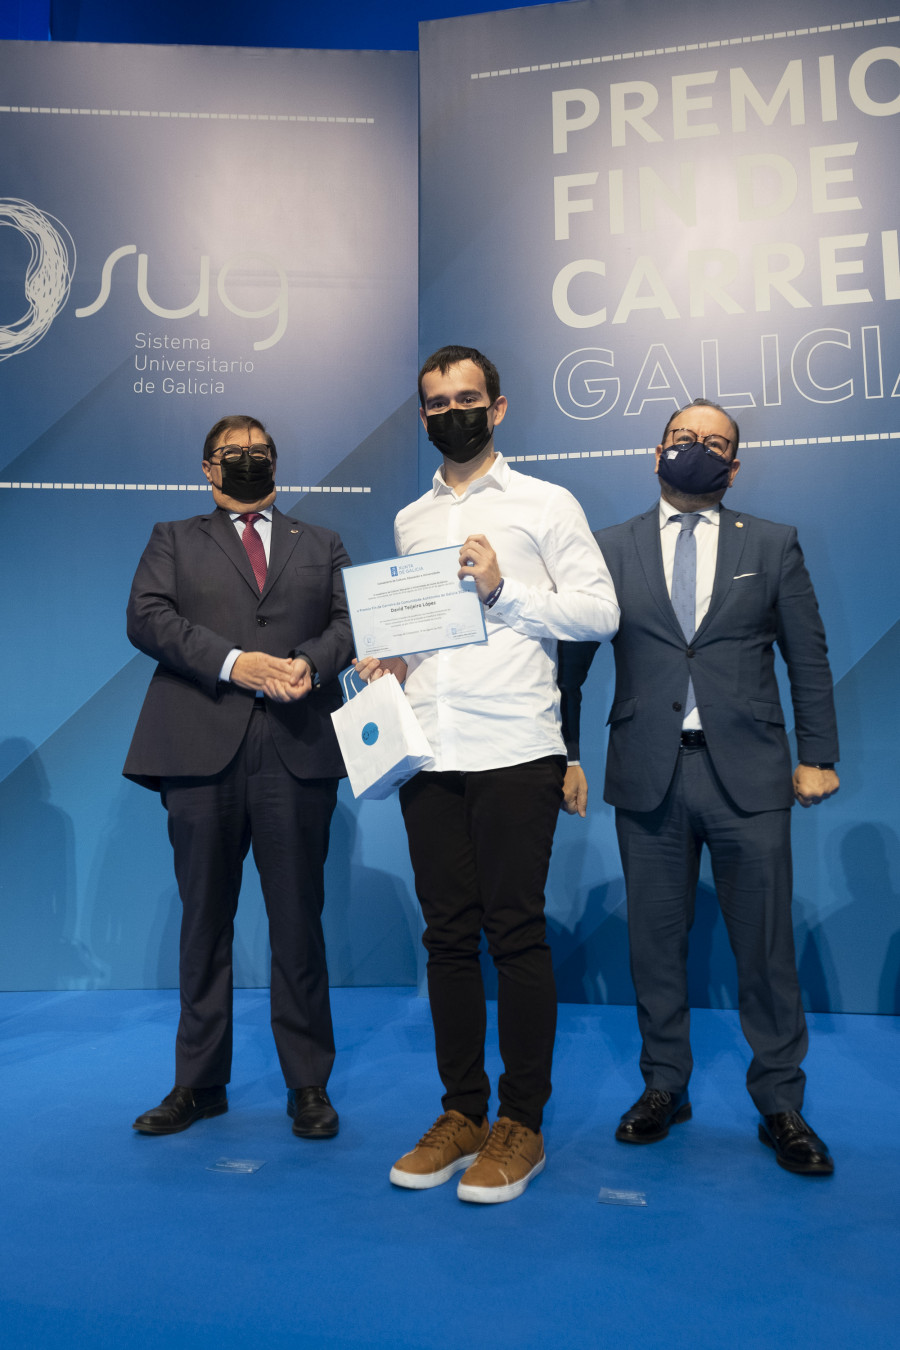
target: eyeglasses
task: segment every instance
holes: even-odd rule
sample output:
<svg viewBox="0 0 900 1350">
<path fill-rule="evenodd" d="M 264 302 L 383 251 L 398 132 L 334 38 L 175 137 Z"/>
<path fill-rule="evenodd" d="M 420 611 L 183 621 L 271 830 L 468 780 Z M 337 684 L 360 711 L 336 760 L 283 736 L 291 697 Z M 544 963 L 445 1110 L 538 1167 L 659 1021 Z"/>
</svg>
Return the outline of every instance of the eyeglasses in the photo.
<svg viewBox="0 0 900 1350">
<path fill-rule="evenodd" d="M 694 443 L 699 443 L 706 449 L 720 458 L 726 457 L 729 449 L 732 444 L 732 440 L 723 436 L 714 434 L 703 437 L 688 428 L 678 428 L 670 431 L 668 435 L 672 437 L 672 441 L 675 446 L 684 446 Z"/>
<path fill-rule="evenodd" d="M 226 463 L 235 463 L 239 461 L 245 452 L 249 453 L 251 460 L 255 462 L 262 462 L 271 460 L 271 448 L 267 445 L 256 444 L 245 446 L 230 443 L 218 448 L 212 453 L 220 458 L 211 458 L 209 462 L 213 464 Z"/>
</svg>

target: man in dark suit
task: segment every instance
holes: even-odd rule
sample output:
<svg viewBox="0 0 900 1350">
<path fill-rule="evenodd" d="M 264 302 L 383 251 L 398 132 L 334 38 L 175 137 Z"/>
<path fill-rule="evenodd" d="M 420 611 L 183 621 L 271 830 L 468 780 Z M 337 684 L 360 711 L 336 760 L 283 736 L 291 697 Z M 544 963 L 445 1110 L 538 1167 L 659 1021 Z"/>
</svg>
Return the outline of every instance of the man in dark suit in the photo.
<svg viewBox="0 0 900 1350">
<path fill-rule="evenodd" d="M 171 1134 L 226 1110 L 232 1051 L 232 939 L 244 860 L 251 843 L 267 910 L 271 950 L 271 1021 L 296 1136 L 329 1138 L 338 1132 L 338 1118 L 325 1090 L 335 1052 L 323 934 L 324 867 L 342 763 L 329 714 L 342 702 L 335 674 L 351 659 L 351 632 L 339 569 L 350 562 L 338 535 L 277 511 L 275 500 L 276 448 L 260 422 L 248 416 L 229 416 L 216 423 L 205 440 L 202 464 L 217 510 L 190 519 L 157 524 L 137 569 L 128 606 L 128 635 L 133 644 L 159 663 L 150 683 L 124 769 L 125 776 L 162 794 L 183 910 L 180 953 L 181 1016 L 176 1041 L 175 1086 L 161 1104 L 138 1117 L 133 1128 L 145 1134 Z"/>
<path fill-rule="evenodd" d="M 759 1136 L 788 1170 L 814 1176 L 833 1172 L 833 1159 L 801 1114 L 807 1034 L 797 978 L 791 919 L 790 806 L 816 804 L 836 792 L 838 747 L 831 675 L 818 607 L 794 529 L 719 507 L 738 470 L 738 426 L 720 406 L 698 399 L 671 418 L 655 454 L 662 498 L 648 512 L 595 534 L 613 577 L 622 616 L 614 646 L 616 683 L 610 726 L 604 799 L 614 805 L 627 897 L 631 965 L 643 1046 L 640 1065 L 647 1089 L 620 1122 L 615 1137 L 627 1143 L 653 1143 L 692 1114 L 687 1090 L 691 1069 L 686 959 L 702 845 L 709 849 L 717 894 L 737 962 L 741 1024 L 753 1052 L 746 1085 L 761 1115 Z M 559 647 L 563 716 L 570 756 L 575 759 L 580 692 L 595 646 L 575 644 Z M 775 643 L 788 666 L 799 758 L 794 777 L 774 668 Z M 587 784 L 577 766 L 568 772 L 567 809 L 583 811 Z"/>
</svg>

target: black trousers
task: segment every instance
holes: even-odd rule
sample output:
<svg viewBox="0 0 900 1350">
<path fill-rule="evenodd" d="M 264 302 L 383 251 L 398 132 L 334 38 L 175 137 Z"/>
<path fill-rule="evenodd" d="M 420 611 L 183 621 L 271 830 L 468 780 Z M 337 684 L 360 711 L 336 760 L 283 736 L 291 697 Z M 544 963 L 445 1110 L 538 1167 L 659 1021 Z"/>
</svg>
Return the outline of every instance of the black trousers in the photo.
<svg viewBox="0 0 900 1350">
<path fill-rule="evenodd" d="M 556 1027 L 556 990 L 544 919 L 544 890 L 561 801 L 565 759 L 549 757 L 513 766 L 470 773 L 420 773 L 399 790 L 417 890 L 426 924 L 423 942 L 428 953 L 427 975 L 439 1073 L 445 1088 L 443 1107 L 478 1116 L 486 1114 L 491 1088 L 483 1065 L 487 1006 L 478 954 L 482 929 L 498 973 L 499 1047 L 505 1070 L 499 1081 L 499 1113 L 538 1131 L 551 1089 L 552 1054 Z"/>
<path fill-rule="evenodd" d="M 216 777 L 164 779 L 161 787 L 183 909 L 180 951 L 181 1014 L 176 1041 L 176 1083 L 193 1087 L 215 1086 L 230 1081 L 232 1050 L 232 941 L 244 860 L 252 844 L 268 917 L 271 952 L 271 1021 L 277 1052 L 288 1087 L 325 1085 L 333 1065 L 334 1044 L 321 916 L 324 902 L 324 869 L 338 779 L 295 779 L 283 765 L 271 737 L 265 708 L 255 708 L 244 740 L 234 760 Z"/>
<path fill-rule="evenodd" d="M 761 1114 L 801 1109 L 806 1078 L 800 1066 L 809 1044 L 797 977 L 791 915 L 792 881 L 789 808 L 751 814 L 739 811 L 722 789 L 705 748 L 681 750 L 673 781 L 661 806 L 651 813 L 616 811 L 617 832 L 626 884 L 631 964 L 642 1040 L 641 1069 L 647 1086 L 677 1093 L 686 1087 L 692 1070 L 686 964 L 702 845 L 709 849 L 717 895 L 737 965 L 741 1026 L 753 1053 L 747 1076 L 747 1089 Z"/>
</svg>

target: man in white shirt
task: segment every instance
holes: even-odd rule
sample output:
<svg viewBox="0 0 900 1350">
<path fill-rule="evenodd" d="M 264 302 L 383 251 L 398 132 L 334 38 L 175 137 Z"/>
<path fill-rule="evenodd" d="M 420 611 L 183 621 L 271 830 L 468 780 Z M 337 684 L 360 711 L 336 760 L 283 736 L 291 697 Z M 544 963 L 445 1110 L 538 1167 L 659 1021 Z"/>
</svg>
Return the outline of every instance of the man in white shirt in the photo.
<svg viewBox="0 0 900 1350">
<path fill-rule="evenodd" d="M 641 1070 L 647 1088 L 617 1126 L 616 1139 L 631 1144 L 655 1143 L 692 1114 L 687 1088 L 692 1069 L 686 963 L 701 849 L 708 846 L 716 889 L 737 963 L 741 1024 L 753 1052 L 746 1086 L 760 1113 L 759 1137 L 788 1171 L 819 1177 L 834 1171 L 829 1151 L 801 1115 L 807 1033 L 797 977 L 791 921 L 790 807 L 814 805 L 836 792 L 838 747 L 832 684 L 823 625 L 794 528 L 722 508 L 719 503 L 738 473 L 738 427 L 728 412 L 700 398 L 671 417 L 655 455 L 661 498 L 648 512 L 595 535 L 610 567 L 622 610 L 615 642 L 616 686 L 612 705 L 604 797 L 614 808 L 627 895 L 630 954 L 642 1039 Z M 590 643 L 560 648 L 560 680 L 569 754 L 577 757 L 575 733 L 581 685 L 593 652 Z M 775 671 L 774 644 L 787 663 L 800 761 L 793 773 Z M 567 776 L 567 798 L 585 796 L 580 768 Z"/>
<path fill-rule="evenodd" d="M 402 555 L 459 544 L 461 578 L 472 578 L 485 610 L 487 642 L 417 654 L 403 661 L 362 661 L 359 669 L 368 679 L 387 668 L 406 681 L 406 694 L 433 748 L 434 764 L 401 788 L 400 797 L 425 928 L 429 992 L 445 1111 L 412 1151 L 399 1160 L 389 1175 L 396 1186 L 427 1190 L 466 1168 L 456 1193 L 464 1200 L 487 1203 L 514 1199 L 543 1168 L 542 1112 L 551 1090 L 551 1066 L 556 1020 L 556 992 L 544 920 L 544 891 L 565 769 L 556 678 L 556 639 L 605 639 L 616 633 L 618 609 L 611 579 L 579 505 L 566 489 L 513 472 L 494 447 L 494 432 L 508 411 L 494 365 L 475 349 L 445 346 L 426 361 L 419 377 L 422 422 L 443 459 L 430 490 L 399 513 L 395 523 L 396 545 Z M 497 969 L 499 1040 L 505 1071 L 499 1082 L 499 1115 L 491 1131 L 486 1120 L 490 1087 L 484 1068 L 485 998 L 478 952 L 482 930 Z"/>
</svg>

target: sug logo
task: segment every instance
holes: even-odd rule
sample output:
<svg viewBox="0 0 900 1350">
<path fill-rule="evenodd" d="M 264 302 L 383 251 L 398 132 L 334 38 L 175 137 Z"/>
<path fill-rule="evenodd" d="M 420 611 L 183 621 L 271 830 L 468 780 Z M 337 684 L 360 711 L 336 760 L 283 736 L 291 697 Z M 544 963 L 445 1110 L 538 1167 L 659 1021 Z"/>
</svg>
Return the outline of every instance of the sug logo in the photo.
<svg viewBox="0 0 900 1350">
<path fill-rule="evenodd" d="M 90 318 L 104 308 L 111 294 L 114 268 L 124 259 L 136 255 L 136 294 L 143 308 L 156 316 L 171 321 L 196 316 L 209 319 L 212 285 L 223 309 L 248 322 L 274 317 L 273 331 L 252 343 L 256 352 L 274 347 L 285 334 L 288 320 L 289 283 L 287 273 L 276 259 L 264 253 L 244 252 L 227 258 L 214 275 L 208 253 L 199 257 L 197 294 L 186 304 L 172 309 L 159 304 L 149 295 L 149 255 L 131 244 L 115 248 L 102 264 L 98 296 L 91 304 L 75 309 L 76 319 Z M 42 339 L 69 298 L 76 259 L 76 246 L 68 230 L 58 219 L 20 198 L 0 198 L 0 226 L 14 229 L 24 237 L 31 249 L 23 287 L 28 310 L 7 327 L 0 320 L 0 361 L 28 350 Z M 260 307 L 249 308 L 237 300 L 250 288 L 268 293 Z M 275 296 L 270 298 L 274 281 Z"/>
<path fill-rule="evenodd" d="M 25 351 L 40 341 L 68 299 L 76 260 L 75 244 L 67 229 L 59 220 L 24 200 L 15 198 L 0 198 L 0 227 L 12 228 L 24 237 L 30 246 L 30 257 L 26 271 L 24 290 L 28 309 L 10 325 L 0 324 L 0 362 Z"/>
<path fill-rule="evenodd" d="M 228 258 L 219 269 L 216 279 L 216 293 L 224 309 L 242 319 L 253 320 L 275 316 L 275 328 L 264 338 L 253 342 L 254 351 L 266 350 L 280 341 L 287 328 L 289 283 L 287 273 L 277 260 L 264 253 L 244 252 Z M 204 319 L 209 317 L 212 285 L 211 258 L 209 254 L 200 255 L 198 267 L 198 287 L 196 295 L 185 305 L 175 308 L 164 307 L 155 301 L 149 293 L 149 254 L 138 250 L 135 244 L 119 246 L 109 254 L 102 266 L 99 292 L 92 304 L 75 309 L 75 317 L 79 319 L 92 317 L 102 309 L 110 298 L 114 271 L 122 260 L 137 255 L 136 284 L 138 299 L 144 308 L 156 316 L 168 320 L 180 320 L 195 315 Z M 270 290 L 273 276 L 277 279 L 277 291 L 274 298 L 258 308 L 249 309 L 238 303 L 229 289 L 230 282 L 240 291 L 248 286 L 263 286 Z"/>
</svg>

